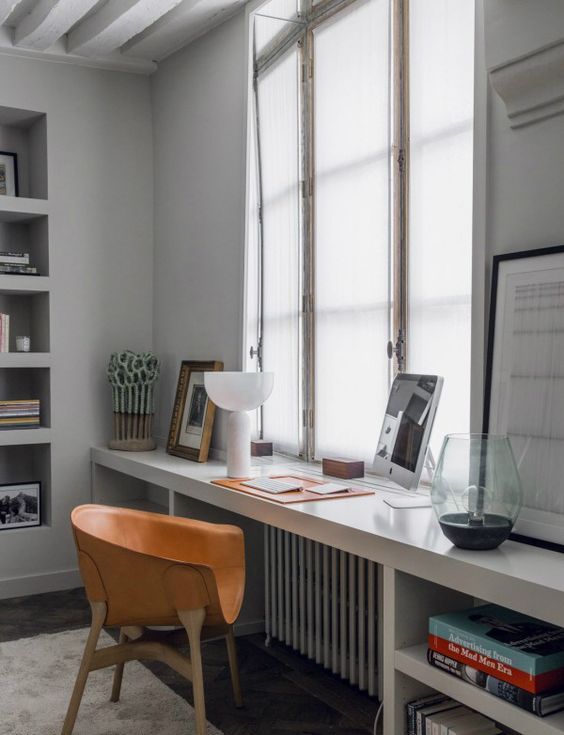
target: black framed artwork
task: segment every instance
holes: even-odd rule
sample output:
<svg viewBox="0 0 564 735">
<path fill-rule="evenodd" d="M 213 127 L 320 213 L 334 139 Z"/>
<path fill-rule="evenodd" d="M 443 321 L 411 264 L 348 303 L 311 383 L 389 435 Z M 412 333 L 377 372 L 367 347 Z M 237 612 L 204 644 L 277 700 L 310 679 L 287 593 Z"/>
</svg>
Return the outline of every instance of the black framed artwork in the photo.
<svg viewBox="0 0 564 735">
<path fill-rule="evenodd" d="M 17 159 L 17 154 L 13 152 L 0 151 L 0 195 L 9 196 L 19 196 L 18 164 Z"/>
<path fill-rule="evenodd" d="M 484 408 L 484 433 L 508 434 L 519 469 L 523 490 L 523 508 L 514 529 L 515 535 L 540 543 L 564 546 L 564 245 L 504 254 L 493 257 L 493 265 Z"/>
<path fill-rule="evenodd" d="M 27 483 L 12 483 L 0 485 L 0 531 L 41 525 L 41 482 L 29 482 Z"/>
</svg>

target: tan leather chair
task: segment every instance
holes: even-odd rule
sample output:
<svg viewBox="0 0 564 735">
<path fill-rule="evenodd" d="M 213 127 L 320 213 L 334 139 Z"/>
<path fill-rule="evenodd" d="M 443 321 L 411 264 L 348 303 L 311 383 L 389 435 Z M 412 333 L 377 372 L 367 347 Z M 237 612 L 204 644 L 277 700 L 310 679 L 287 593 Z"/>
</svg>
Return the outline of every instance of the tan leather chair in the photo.
<svg viewBox="0 0 564 735">
<path fill-rule="evenodd" d="M 146 659 L 162 661 L 192 681 L 198 735 L 205 735 L 206 723 L 201 652 L 201 638 L 224 635 L 226 639 L 236 707 L 242 705 L 236 652 L 232 626 L 239 613 L 243 599 L 245 579 L 244 543 L 243 533 L 239 528 L 133 510 L 96 505 L 83 505 L 74 509 L 71 518 L 81 572 L 92 611 L 92 623 L 61 735 L 71 735 L 89 672 L 116 664 L 111 701 L 118 702 L 125 661 Z M 145 630 L 145 626 L 182 626 L 187 633 L 190 646 L 190 660 L 163 640 L 169 633 Z M 119 644 L 95 650 L 102 626 L 121 626 Z"/>
</svg>

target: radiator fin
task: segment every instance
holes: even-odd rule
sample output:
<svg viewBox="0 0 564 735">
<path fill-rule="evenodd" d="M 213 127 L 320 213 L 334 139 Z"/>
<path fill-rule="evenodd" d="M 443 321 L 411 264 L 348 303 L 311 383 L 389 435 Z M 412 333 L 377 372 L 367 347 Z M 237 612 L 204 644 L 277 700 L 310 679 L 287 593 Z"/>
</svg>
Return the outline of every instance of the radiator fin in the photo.
<svg viewBox="0 0 564 735">
<path fill-rule="evenodd" d="M 372 696 L 376 696 L 378 684 L 377 669 L 377 565 L 373 562 L 282 530 L 267 527 L 264 534 L 265 550 L 265 595 L 266 633 L 303 654 Z"/>
</svg>

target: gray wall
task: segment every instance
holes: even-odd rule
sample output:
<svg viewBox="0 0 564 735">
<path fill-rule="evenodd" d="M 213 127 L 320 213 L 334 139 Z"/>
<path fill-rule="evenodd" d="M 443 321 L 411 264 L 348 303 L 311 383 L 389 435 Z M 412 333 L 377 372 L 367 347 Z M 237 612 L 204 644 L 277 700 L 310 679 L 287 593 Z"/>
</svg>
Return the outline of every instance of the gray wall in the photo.
<svg viewBox="0 0 564 735">
<path fill-rule="evenodd" d="M 245 106 L 246 50 L 245 14 L 241 12 L 232 19 L 162 63 L 152 80 L 155 169 L 155 273 L 154 346 L 162 361 L 162 375 L 159 386 L 160 408 L 156 431 L 162 438 L 167 435 L 181 359 L 200 360 L 223 360 L 226 370 L 240 369 L 241 365 L 246 154 L 245 149 L 246 110 Z M 214 445 L 223 446 L 223 416 L 218 415 Z"/>
<path fill-rule="evenodd" d="M 242 11 L 232 19 L 162 63 L 152 79 L 155 166 L 154 347 L 162 362 L 157 433 L 162 439 L 167 436 L 181 360 L 222 360 L 227 371 L 241 368 L 246 158 L 246 38 L 245 15 Z M 245 532 L 247 564 L 247 587 L 244 606 L 238 625 L 253 630 L 264 616 L 262 528 L 260 524 L 194 501 L 186 501 L 184 511 L 193 516 L 215 522 L 242 524 Z M 213 445 L 224 449 L 225 416 L 219 410 L 216 415 Z"/>
<path fill-rule="evenodd" d="M 152 343 L 153 163 L 149 79 L 140 76 L 4 56 L 0 60 L 0 105 L 47 112 L 50 231 L 51 314 L 52 498 L 51 527 L 0 532 L 0 597 L 68 586 L 78 581 L 68 519 L 71 508 L 90 499 L 89 447 L 105 442 L 111 433 L 111 401 L 104 371 L 110 352 L 121 348 L 148 349 Z"/>
<path fill-rule="evenodd" d="M 488 92 L 486 243 L 486 280 L 488 289 L 493 254 L 564 244 L 564 218 L 562 214 L 562 192 L 564 188 L 564 116 L 560 115 L 522 128 L 511 129 L 504 102 L 490 85 Z M 491 68 L 530 53 L 564 38 L 564 8 L 561 0 L 485 0 L 486 65 Z"/>
</svg>

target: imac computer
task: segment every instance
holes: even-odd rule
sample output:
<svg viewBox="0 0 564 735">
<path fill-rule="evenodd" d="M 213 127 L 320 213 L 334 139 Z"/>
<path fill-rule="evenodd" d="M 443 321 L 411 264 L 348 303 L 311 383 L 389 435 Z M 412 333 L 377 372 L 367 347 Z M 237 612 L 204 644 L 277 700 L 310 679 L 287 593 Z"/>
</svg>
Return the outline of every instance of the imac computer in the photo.
<svg viewBox="0 0 564 735">
<path fill-rule="evenodd" d="M 390 479 L 406 489 L 416 491 L 424 463 L 433 424 L 442 388 L 443 378 L 435 375 L 424 375 L 399 373 L 393 382 L 390 393 L 373 465 L 374 474 Z"/>
</svg>

